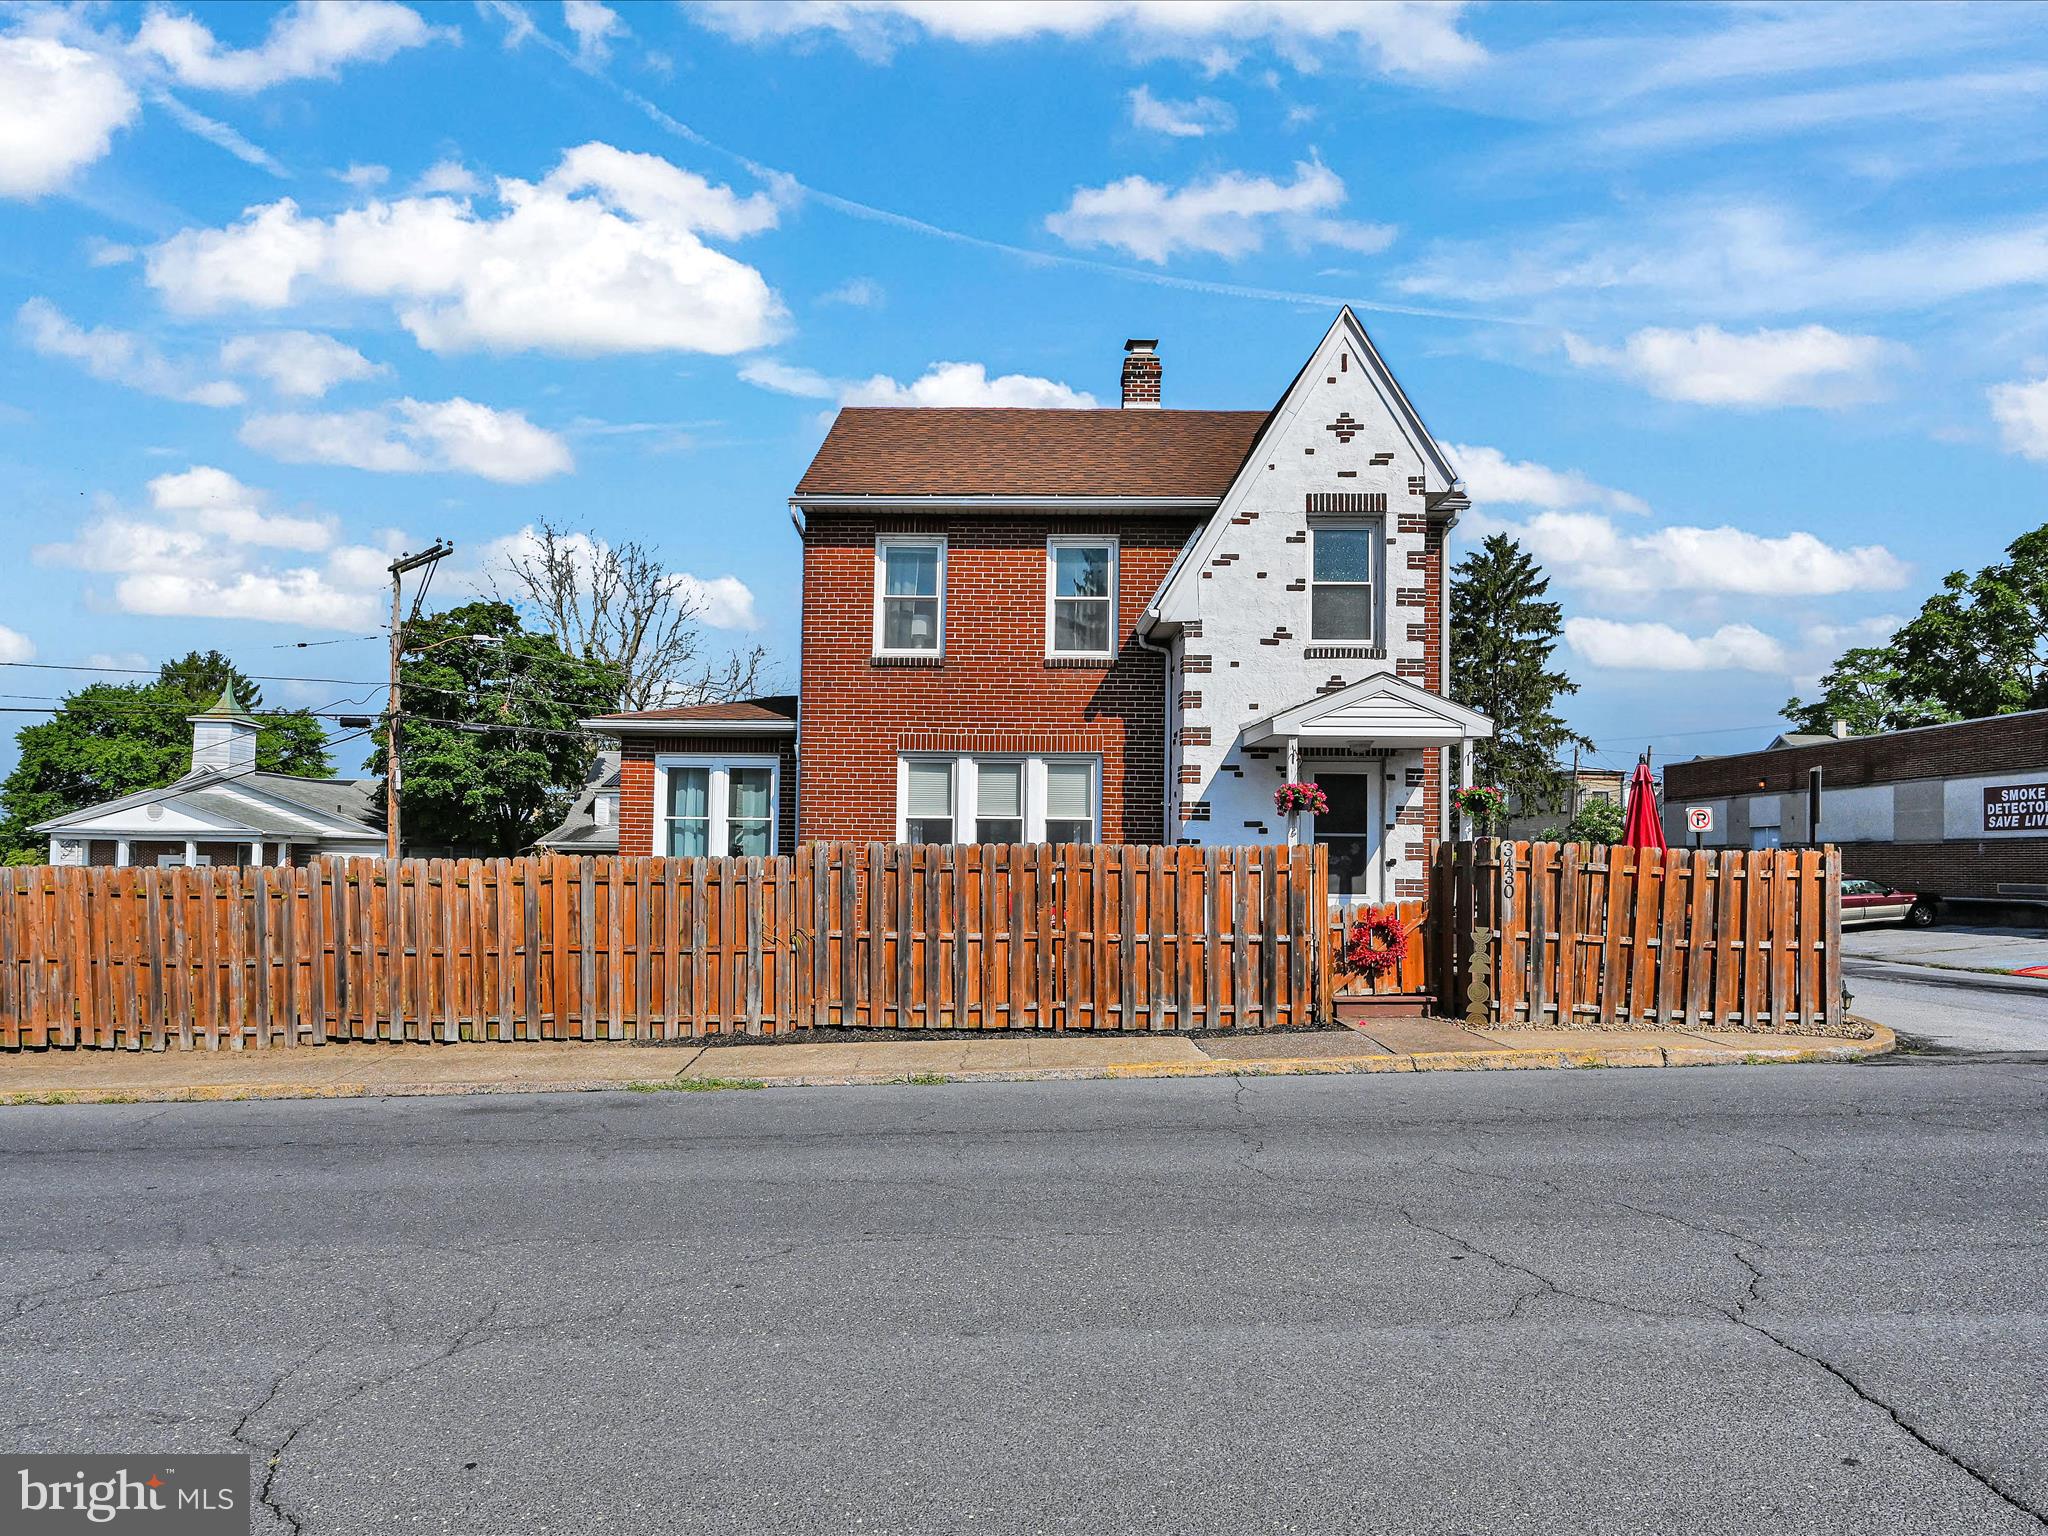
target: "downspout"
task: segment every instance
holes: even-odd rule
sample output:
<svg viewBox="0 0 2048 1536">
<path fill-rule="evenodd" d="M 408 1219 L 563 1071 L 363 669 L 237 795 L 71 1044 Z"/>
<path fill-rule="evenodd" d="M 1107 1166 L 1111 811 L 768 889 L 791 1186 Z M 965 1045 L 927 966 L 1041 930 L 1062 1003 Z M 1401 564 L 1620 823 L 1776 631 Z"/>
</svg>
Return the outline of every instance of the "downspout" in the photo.
<svg viewBox="0 0 2048 1536">
<path fill-rule="evenodd" d="M 1449 534 L 1455 526 L 1455 512 L 1444 524 L 1439 549 L 1439 696 L 1449 701 L 1451 681 L 1450 652 L 1451 648 Z M 1438 817 L 1439 843 L 1449 841 L 1451 823 L 1449 810 L 1451 793 L 1450 780 L 1453 747 L 1441 748 Z"/>
<path fill-rule="evenodd" d="M 1175 687 L 1174 668 L 1170 646 L 1157 645 L 1147 638 L 1142 617 L 1140 627 L 1133 632 L 1133 638 L 1140 647 L 1161 656 L 1164 694 L 1162 702 L 1162 812 L 1161 841 L 1163 845 L 1173 845 L 1174 796 L 1178 783 L 1174 749 L 1178 735 L 1178 695 Z"/>
<path fill-rule="evenodd" d="M 802 604 L 800 594 L 799 618 L 796 734 L 792 750 L 795 783 L 792 792 L 792 816 L 795 829 L 795 842 L 801 839 L 801 804 L 802 782 L 801 771 L 804 748 L 804 714 Z M 792 501 L 789 505 L 790 520 L 800 540 L 800 588 L 802 576 L 802 562 L 808 559 L 807 528 L 798 506 Z M 796 850 L 794 844 L 788 851 L 792 856 Z"/>
</svg>

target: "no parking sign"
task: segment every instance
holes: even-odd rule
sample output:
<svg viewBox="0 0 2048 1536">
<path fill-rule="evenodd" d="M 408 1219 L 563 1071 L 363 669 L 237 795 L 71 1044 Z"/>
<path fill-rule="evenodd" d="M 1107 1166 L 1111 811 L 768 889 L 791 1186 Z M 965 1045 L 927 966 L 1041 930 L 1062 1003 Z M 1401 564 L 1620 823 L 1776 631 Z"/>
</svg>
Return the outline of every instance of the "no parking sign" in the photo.
<svg viewBox="0 0 2048 1536">
<path fill-rule="evenodd" d="M 1687 808 L 1686 818 L 1688 830 L 1694 833 L 1705 833 L 1713 830 L 1713 809 L 1709 806 L 1692 806 Z"/>
</svg>

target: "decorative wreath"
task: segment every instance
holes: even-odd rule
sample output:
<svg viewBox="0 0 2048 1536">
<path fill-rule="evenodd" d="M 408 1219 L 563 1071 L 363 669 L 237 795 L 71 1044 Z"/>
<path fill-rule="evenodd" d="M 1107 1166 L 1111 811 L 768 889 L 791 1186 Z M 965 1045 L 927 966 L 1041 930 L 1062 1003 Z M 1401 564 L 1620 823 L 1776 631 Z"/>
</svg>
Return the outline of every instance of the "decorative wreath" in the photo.
<svg viewBox="0 0 2048 1536">
<path fill-rule="evenodd" d="M 1344 968 L 1350 972 L 1376 980 L 1395 970 L 1405 958 L 1412 930 L 1401 918 L 1397 909 L 1389 906 L 1368 906 L 1357 916 L 1349 933 L 1343 955 Z"/>
<path fill-rule="evenodd" d="M 1326 793 L 1315 782 L 1287 782 L 1276 790 L 1274 800 L 1276 811 L 1285 817 L 1304 812 L 1313 815 L 1327 814 L 1330 808 Z"/>
</svg>

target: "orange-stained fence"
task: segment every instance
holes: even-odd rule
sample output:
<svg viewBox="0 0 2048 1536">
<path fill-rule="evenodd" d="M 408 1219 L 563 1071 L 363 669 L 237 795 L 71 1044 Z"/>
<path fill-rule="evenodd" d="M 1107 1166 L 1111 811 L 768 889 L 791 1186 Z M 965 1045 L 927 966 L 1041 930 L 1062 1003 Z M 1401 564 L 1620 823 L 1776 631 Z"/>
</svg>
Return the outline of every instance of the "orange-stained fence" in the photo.
<svg viewBox="0 0 2048 1536">
<path fill-rule="evenodd" d="M 822 1027 L 1178 1031 L 1300 1027 L 1322 1014 L 1328 868 L 1322 849 L 814 843 L 773 858 L 318 861 L 294 868 L 0 868 L 0 1047 L 257 1047 L 348 1040 L 576 1039 L 653 1041 L 723 1035 L 769 1036 Z"/>
<path fill-rule="evenodd" d="M 1798 1033 L 1847 1033 L 1840 965 L 1840 861 L 1837 849 L 1639 851 L 1622 847 L 1481 840 L 1439 850 L 1432 921 L 1439 929 L 1440 1009 L 1471 1023 L 1566 1028 L 1680 1027 Z"/>
<path fill-rule="evenodd" d="M 1439 938 L 1430 917 L 1431 903 L 1424 900 L 1405 900 L 1382 904 L 1335 899 L 1330 906 L 1329 944 L 1330 990 L 1334 997 L 1413 998 L 1419 1010 L 1433 994 L 1440 958 L 1435 950 Z M 1406 934 L 1397 964 L 1375 975 L 1353 971 L 1345 965 L 1345 954 L 1356 922 L 1369 911 L 1394 912 Z"/>
</svg>

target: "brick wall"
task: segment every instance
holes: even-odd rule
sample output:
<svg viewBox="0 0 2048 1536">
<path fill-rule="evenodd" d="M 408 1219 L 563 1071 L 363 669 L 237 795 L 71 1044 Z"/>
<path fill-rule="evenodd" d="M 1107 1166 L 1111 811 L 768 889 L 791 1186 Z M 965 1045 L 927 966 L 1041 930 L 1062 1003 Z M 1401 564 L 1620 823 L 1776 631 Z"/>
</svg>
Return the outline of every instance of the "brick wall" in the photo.
<svg viewBox="0 0 2048 1536">
<path fill-rule="evenodd" d="M 1663 772 L 1667 800 L 1702 799 L 1745 793 L 1804 791 L 1809 768 L 1820 765 L 1828 788 L 1842 788 L 1928 778 L 1982 774 L 2048 767 L 2048 710 L 2024 713 L 1857 739 L 1668 764 Z"/>
<path fill-rule="evenodd" d="M 1999 886 L 2048 886 L 2048 838 L 2003 838 L 1920 843 L 1855 842 L 1840 845 L 1845 876 L 1879 880 L 1898 888 L 1942 895 L 1995 898 L 2000 895 L 2029 896 L 2039 893 L 2000 891 Z"/>
<path fill-rule="evenodd" d="M 1176 517 L 1108 521 L 1040 516 L 898 517 L 814 512 L 808 517 L 804 552 L 802 838 L 890 839 L 895 835 L 897 758 L 902 751 L 1070 751 L 1101 755 L 1102 840 L 1157 842 L 1163 829 L 1165 658 L 1136 644 L 1133 627 L 1199 519 Z M 947 540 L 944 656 L 937 665 L 873 659 L 874 542 L 881 533 L 943 532 Z M 1046 540 L 1052 534 L 1117 534 L 1119 654 L 1109 663 L 1046 660 Z"/>
<path fill-rule="evenodd" d="M 654 853 L 654 759 L 670 754 L 778 756 L 779 762 L 778 847 L 783 852 L 793 851 L 797 838 L 796 797 L 798 774 L 794 737 L 788 736 L 739 735 L 720 737 L 697 735 L 654 736 L 629 734 L 620 740 L 621 754 L 618 811 L 621 856 L 644 856 Z"/>
</svg>

